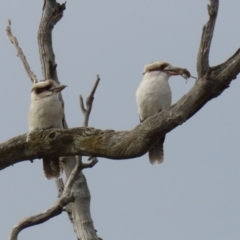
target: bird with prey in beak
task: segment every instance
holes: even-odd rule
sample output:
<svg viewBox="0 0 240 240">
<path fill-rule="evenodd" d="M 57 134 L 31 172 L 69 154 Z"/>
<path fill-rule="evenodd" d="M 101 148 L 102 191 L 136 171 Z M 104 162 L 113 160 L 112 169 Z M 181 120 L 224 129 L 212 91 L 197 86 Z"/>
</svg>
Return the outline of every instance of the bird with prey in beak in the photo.
<svg viewBox="0 0 240 240">
<path fill-rule="evenodd" d="M 153 62 L 146 65 L 144 69 L 143 75 L 143 79 L 138 88 L 136 94 L 136 99 L 138 107 L 138 111 L 141 123 L 147 118 L 171 106 L 172 99 L 172 95 L 169 83 L 169 77 L 176 75 L 180 75 L 187 80 L 190 76 L 188 70 L 182 68 L 174 67 L 170 64 L 166 62 Z M 165 138 L 165 134 L 155 143 L 149 151 L 149 159 L 151 164 L 159 163 L 157 164 L 163 163 L 164 157 L 163 145 Z"/>
<path fill-rule="evenodd" d="M 63 121 L 64 113 L 62 104 L 59 98 L 59 93 L 67 86 L 59 84 L 53 80 L 49 79 L 50 80 L 45 80 L 34 84 L 31 91 L 31 102 L 30 106 L 28 119 L 29 123 L 29 134 L 35 130 L 41 130 L 53 128 L 63 129 Z M 43 158 L 43 167 L 44 173 L 47 179 L 56 178 L 60 176 L 61 169 L 60 164 L 59 157 L 54 158 Z"/>
</svg>

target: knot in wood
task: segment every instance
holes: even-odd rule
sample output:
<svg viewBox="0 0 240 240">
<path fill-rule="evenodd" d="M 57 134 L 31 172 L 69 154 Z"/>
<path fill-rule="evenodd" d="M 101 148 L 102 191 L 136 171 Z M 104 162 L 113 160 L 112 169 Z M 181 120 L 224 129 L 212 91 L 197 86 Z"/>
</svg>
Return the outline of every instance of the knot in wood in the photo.
<svg viewBox="0 0 240 240">
<path fill-rule="evenodd" d="M 50 133 L 48 137 L 51 139 L 53 139 L 55 137 L 55 133 Z"/>
<path fill-rule="evenodd" d="M 56 130 L 53 130 L 51 131 L 46 134 L 46 138 L 50 141 L 52 141 L 56 139 L 60 134 L 59 132 L 56 132 Z"/>
</svg>

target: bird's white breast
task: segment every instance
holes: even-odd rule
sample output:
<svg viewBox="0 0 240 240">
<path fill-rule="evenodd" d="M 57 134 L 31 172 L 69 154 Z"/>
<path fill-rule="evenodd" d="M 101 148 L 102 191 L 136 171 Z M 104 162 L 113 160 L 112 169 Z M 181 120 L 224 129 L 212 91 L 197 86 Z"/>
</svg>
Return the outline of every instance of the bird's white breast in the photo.
<svg viewBox="0 0 240 240">
<path fill-rule="evenodd" d="M 163 75 L 156 71 L 152 71 L 154 72 L 147 72 L 144 76 L 144 77 L 137 90 L 136 95 L 136 100 L 137 102 L 139 115 L 141 120 L 143 120 L 150 116 L 155 114 L 163 110 L 171 105 L 171 90 L 168 81 L 169 76 L 165 75 Z"/>
<path fill-rule="evenodd" d="M 37 129 L 58 128 L 63 128 L 62 123 L 63 115 L 63 111 L 60 100 L 59 100 L 57 95 L 54 95 L 50 96 L 38 99 L 31 102 L 29 113 L 29 131 L 32 131 Z"/>
</svg>

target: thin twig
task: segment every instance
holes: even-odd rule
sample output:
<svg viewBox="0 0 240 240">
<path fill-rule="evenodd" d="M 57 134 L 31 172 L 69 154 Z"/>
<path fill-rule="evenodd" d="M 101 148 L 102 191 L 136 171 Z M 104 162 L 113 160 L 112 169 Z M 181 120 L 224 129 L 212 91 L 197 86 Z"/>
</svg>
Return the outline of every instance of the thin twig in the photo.
<svg viewBox="0 0 240 240">
<path fill-rule="evenodd" d="M 94 95 L 96 91 L 98 85 L 100 81 L 100 78 L 98 74 L 97 77 L 91 92 L 90 93 L 86 100 L 86 105 L 87 109 L 86 107 L 85 109 L 84 102 L 82 95 L 80 95 L 80 104 L 81 110 L 84 116 L 84 119 L 83 126 L 86 127 L 88 126 L 89 118 L 91 111 L 94 99 Z M 85 167 L 86 168 L 90 168 L 94 166 L 98 161 L 98 159 L 94 157 L 90 156 L 88 159 L 89 162 L 87 163 L 82 163 Z"/>
<path fill-rule="evenodd" d="M 209 69 L 209 56 L 210 48 L 214 30 L 216 20 L 218 12 L 219 1 L 217 0 L 210 0 L 210 5 L 209 3 L 208 8 L 209 19 L 208 21 L 203 28 L 202 36 L 198 54 L 197 62 L 197 66 L 198 78 L 201 78 Z"/>
<path fill-rule="evenodd" d="M 84 121 L 83 126 L 87 127 L 88 126 L 89 118 L 91 112 L 92 106 L 94 99 L 94 95 L 100 80 L 100 78 L 98 74 L 94 85 L 91 92 L 87 98 L 86 101 L 86 107 L 88 108 L 85 108 L 83 98 L 81 94 L 80 97 L 80 104 L 81 110 L 84 116 Z"/>
<path fill-rule="evenodd" d="M 6 29 L 7 35 L 10 41 L 15 47 L 17 50 L 17 56 L 20 57 L 21 60 L 27 73 L 29 77 L 33 84 L 38 82 L 36 75 L 32 72 L 25 56 L 23 52 L 18 43 L 17 37 L 13 36 L 11 29 L 11 21 L 9 18 L 8 22 L 8 25 Z"/>
<path fill-rule="evenodd" d="M 56 0 L 46 0 L 48 1 L 44 1 L 42 16 L 38 32 L 38 41 L 40 57 L 40 60 L 42 68 L 44 79 L 52 79 L 58 82 L 58 78 L 56 69 L 57 65 L 55 61 L 55 56 L 52 45 L 52 33 L 53 27 L 58 23 L 56 22 L 60 21 L 63 16 L 64 11 L 66 8 L 66 2 L 62 4 L 58 4 Z"/>
</svg>

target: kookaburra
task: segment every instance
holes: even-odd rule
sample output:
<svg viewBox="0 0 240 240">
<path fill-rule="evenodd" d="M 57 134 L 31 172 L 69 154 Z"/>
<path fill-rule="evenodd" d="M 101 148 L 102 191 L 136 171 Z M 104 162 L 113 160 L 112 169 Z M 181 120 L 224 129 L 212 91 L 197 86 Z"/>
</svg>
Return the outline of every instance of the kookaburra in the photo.
<svg viewBox="0 0 240 240">
<path fill-rule="evenodd" d="M 185 69 L 174 67 L 170 64 L 166 62 L 153 62 L 146 65 L 144 69 L 143 75 L 143 79 L 138 88 L 136 94 L 136 99 L 138 107 L 138 111 L 141 123 L 147 118 L 167 108 L 171 105 L 172 97 L 171 91 L 168 80 L 171 76 L 176 75 L 181 75 L 186 79 L 190 77 L 190 73 Z M 163 145 L 165 138 L 164 134 L 159 140 L 149 151 L 149 159 L 151 164 L 158 163 L 162 163 L 164 154 L 163 149 Z"/>
<path fill-rule="evenodd" d="M 44 80 L 33 85 L 31 93 L 31 101 L 28 120 L 29 120 L 29 132 L 36 130 L 42 130 L 52 128 L 58 128 L 63 129 L 63 116 L 64 114 L 62 104 L 59 99 L 59 92 L 63 90 L 67 86 L 58 84 L 53 80 Z M 61 171 L 60 165 L 59 158 L 43 158 L 43 167 L 44 173 L 47 179 L 58 178 L 60 174 L 60 169 Z"/>
</svg>

